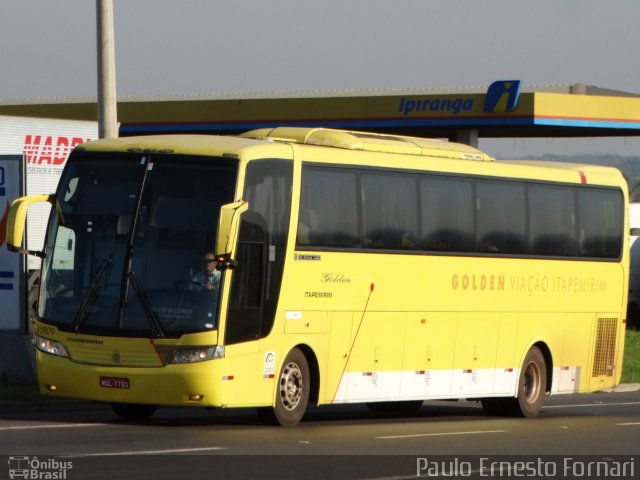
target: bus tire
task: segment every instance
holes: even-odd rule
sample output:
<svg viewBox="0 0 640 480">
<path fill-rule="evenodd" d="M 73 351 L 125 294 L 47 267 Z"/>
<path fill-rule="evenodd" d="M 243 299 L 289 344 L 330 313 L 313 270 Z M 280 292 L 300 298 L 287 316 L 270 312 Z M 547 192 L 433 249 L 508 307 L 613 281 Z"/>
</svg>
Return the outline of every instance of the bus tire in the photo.
<svg viewBox="0 0 640 480">
<path fill-rule="evenodd" d="M 303 417 L 307 409 L 311 387 L 308 362 L 302 351 L 295 348 L 286 357 L 278 377 L 275 402 L 275 407 L 261 407 L 257 409 L 259 417 L 266 423 L 289 427 L 297 425 Z"/>
<path fill-rule="evenodd" d="M 127 420 L 146 420 L 152 416 L 157 409 L 156 405 L 139 404 L 121 403 L 113 403 L 111 406 L 113 411 L 120 417 Z"/>
<path fill-rule="evenodd" d="M 512 412 L 515 416 L 519 416 L 529 418 L 537 416 L 541 409 L 546 390 L 547 380 L 547 376 L 545 360 L 543 355 L 539 348 L 534 346 L 530 349 L 525 358 L 520 374 L 518 383 L 517 396 L 512 403 Z"/>
</svg>

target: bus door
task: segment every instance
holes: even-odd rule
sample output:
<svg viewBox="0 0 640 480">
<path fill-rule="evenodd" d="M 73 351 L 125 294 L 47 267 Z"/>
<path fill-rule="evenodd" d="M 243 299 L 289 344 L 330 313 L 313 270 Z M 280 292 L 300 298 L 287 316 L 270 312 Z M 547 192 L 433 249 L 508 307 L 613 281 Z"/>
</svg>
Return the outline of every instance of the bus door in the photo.
<svg viewBox="0 0 640 480">
<path fill-rule="evenodd" d="M 285 260 L 290 218 L 292 173 L 293 166 L 291 161 L 277 160 L 255 160 L 248 164 L 245 179 L 244 199 L 248 201 L 249 209 L 242 214 L 239 233 L 236 259 L 239 265 L 233 270 L 225 329 L 225 354 L 226 358 L 243 357 L 242 361 L 235 363 L 237 369 L 236 378 L 239 392 L 249 390 L 261 399 L 263 394 L 272 402 L 273 378 L 264 375 L 267 354 L 276 354 L 267 351 L 262 354 L 259 340 L 269 336 L 274 326 Z M 275 363 L 281 362 L 284 358 L 276 358 Z M 274 362 L 271 356 L 268 362 Z"/>
</svg>

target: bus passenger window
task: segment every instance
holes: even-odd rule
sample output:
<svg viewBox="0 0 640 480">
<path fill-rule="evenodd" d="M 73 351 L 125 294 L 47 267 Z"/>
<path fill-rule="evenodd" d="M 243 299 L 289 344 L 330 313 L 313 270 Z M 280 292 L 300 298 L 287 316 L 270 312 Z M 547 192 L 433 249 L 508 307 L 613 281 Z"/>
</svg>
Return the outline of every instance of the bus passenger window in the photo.
<svg viewBox="0 0 640 480">
<path fill-rule="evenodd" d="M 423 177 L 420 186 L 422 225 L 422 247 L 426 250 L 434 251 L 465 252 L 473 251 L 475 246 L 473 196 L 473 188 L 470 181 L 462 179 L 435 177 Z"/>
<path fill-rule="evenodd" d="M 519 254 L 528 253 L 526 224 L 525 191 L 523 185 L 498 182 L 478 182 L 476 187 L 478 220 L 478 251 L 488 253 Z"/>
<path fill-rule="evenodd" d="M 363 174 L 361 178 L 362 189 L 363 219 L 363 247 L 370 248 L 413 250 L 419 248 L 417 221 L 417 192 L 415 180 L 408 176 L 393 174 Z"/>
<path fill-rule="evenodd" d="M 357 205 L 356 175 L 350 171 L 345 171 L 311 168 L 306 167 L 303 171 L 298 225 L 297 242 L 298 246 L 335 247 L 355 247 L 359 245 Z"/>
<path fill-rule="evenodd" d="M 621 237 L 623 217 L 623 206 L 621 194 L 616 191 L 609 191 L 594 189 L 579 189 L 578 194 L 578 205 L 580 229 L 580 245 L 579 252 L 581 256 L 601 258 L 616 258 L 620 256 L 622 241 Z"/>
<path fill-rule="evenodd" d="M 575 203 L 573 190 L 565 187 L 545 186 L 531 186 L 529 190 L 529 207 L 531 247 L 531 253 L 535 255 L 552 256 L 576 256 L 576 220 Z"/>
</svg>

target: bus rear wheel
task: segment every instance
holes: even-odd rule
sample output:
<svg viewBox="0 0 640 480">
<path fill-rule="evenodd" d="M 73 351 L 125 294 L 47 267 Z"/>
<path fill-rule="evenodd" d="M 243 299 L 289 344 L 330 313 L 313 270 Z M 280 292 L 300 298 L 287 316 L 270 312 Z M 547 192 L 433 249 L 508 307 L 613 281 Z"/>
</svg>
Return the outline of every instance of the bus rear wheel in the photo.
<svg viewBox="0 0 640 480">
<path fill-rule="evenodd" d="M 284 362 L 278 378 L 278 382 L 274 407 L 261 407 L 257 409 L 259 416 L 265 423 L 276 424 L 287 427 L 294 426 L 300 422 L 306 411 L 308 404 L 311 385 L 308 362 L 302 351 L 296 348 L 289 353 Z"/>
<path fill-rule="evenodd" d="M 546 363 L 543 355 L 539 348 L 533 346 L 527 354 L 521 370 L 518 382 L 517 396 L 514 398 L 506 398 L 502 397 L 494 398 L 485 398 L 481 399 L 482 407 L 487 414 L 493 416 L 508 416 L 525 417 L 529 418 L 537 416 L 541 409 L 546 389 L 547 376 L 546 371 Z"/>
<path fill-rule="evenodd" d="M 113 403 L 111 406 L 113 411 L 120 417 L 127 420 L 146 420 L 151 417 L 158 407 L 155 405 L 139 404 L 119 403 Z"/>
<path fill-rule="evenodd" d="M 547 382 L 546 365 L 544 357 L 539 348 L 534 346 L 529 351 L 526 356 L 520 373 L 517 396 L 513 404 L 513 412 L 516 416 L 520 416 L 529 418 L 537 416 L 541 409 L 546 389 Z"/>
</svg>

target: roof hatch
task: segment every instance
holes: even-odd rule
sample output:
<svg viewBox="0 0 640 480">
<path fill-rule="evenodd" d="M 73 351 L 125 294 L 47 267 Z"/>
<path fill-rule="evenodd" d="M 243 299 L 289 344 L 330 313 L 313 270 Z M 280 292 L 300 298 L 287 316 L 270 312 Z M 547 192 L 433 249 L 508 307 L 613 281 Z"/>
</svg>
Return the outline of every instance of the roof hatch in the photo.
<svg viewBox="0 0 640 480">
<path fill-rule="evenodd" d="M 432 139 L 371 133 L 318 128 L 288 127 L 279 127 L 272 129 L 260 129 L 247 132 L 241 135 L 241 137 L 294 143 L 308 145 L 313 145 L 355 150 L 404 154 L 470 160 L 493 161 L 492 157 L 470 146 L 463 144 Z"/>
</svg>

